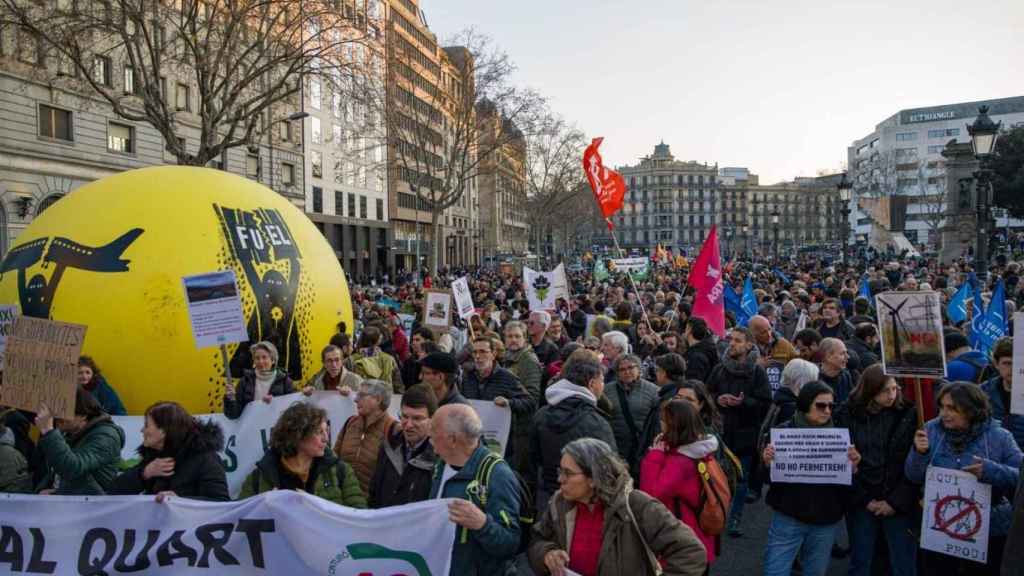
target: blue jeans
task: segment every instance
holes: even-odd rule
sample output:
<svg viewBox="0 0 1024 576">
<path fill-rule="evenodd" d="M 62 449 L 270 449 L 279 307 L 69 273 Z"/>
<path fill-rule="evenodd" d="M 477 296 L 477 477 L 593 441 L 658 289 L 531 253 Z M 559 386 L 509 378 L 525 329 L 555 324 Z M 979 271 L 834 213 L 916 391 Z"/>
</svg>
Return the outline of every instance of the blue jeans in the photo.
<svg viewBox="0 0 1024 576">
<path fill-rule="evenodd" d="M 745 504 L 745 498 L 748 492 L 751 475 L 756 455 L 750 454 L 737 457 L 743 467 L 743 473 L 742 477 L 738 479 L 735 494 L 733 494 L 728 520 L 738 522 L 741 520 Z"/>
<path fill-rule="evenodd" d="M 773 511 L 765 550 L 763 576 L 790 576 L 795 557 L 800 554 L 803 571 L 803 576 L 824 576 L 831 560 L 831 551 L 837 529 L 840 522 L 828 525 L 817 525 L 805 523 L 777 511 Z"/>
<path fill-rule="evenodd" d="M 880 530 L 884 535 L 888 550 L 892 576 L 916 576 L 916 554 L 919 544 L 911 532 L 913 524 L 908 515 L 896 515 L 888 517 L 877 517 L 864 507 L 848 512 L 847 519 L 851 551 L 851 560 L 849 566 L 849 576 L 867 576 L 871 574 L 872 562 L 875 556 L 875 545 Z"/>
</svg>

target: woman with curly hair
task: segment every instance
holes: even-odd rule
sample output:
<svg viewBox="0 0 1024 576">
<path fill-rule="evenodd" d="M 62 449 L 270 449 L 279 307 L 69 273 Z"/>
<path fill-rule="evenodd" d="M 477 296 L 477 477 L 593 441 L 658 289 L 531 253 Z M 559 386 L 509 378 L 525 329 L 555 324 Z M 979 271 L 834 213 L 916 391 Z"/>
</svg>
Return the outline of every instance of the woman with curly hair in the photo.
<svg viewBox="0 0 1024 576">
<path fill-rule="evenodd" d="M 243 499 L 260 493 L 276 489 L 301 490 L 341 505 L 365 509 L 366 501 L 352 468 L 328 449 L 329 443 L 326 410 L 305 402 L 296 402 L 283 412 L 271 432 L 270 446 L 254 470 L 244 481 L 239 499 Z"/>
</svg>

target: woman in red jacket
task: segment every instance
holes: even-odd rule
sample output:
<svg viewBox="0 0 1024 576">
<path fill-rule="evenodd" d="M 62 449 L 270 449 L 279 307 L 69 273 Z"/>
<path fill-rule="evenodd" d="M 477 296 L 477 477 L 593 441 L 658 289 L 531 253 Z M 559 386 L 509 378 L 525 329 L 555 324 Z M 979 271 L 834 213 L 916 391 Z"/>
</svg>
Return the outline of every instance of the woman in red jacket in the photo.
<svg viewBox="0 0 1024 576">
<path fill-rule="evenodd" d="M 697 469 L 697 462 L 718 450 L 718 441 L 713 434 L 708 434 L 698 411 L 688 401 L 677 398 L 667 403 L 661 410 L 661 421 L 663 433 L 657 437 L 652 448 L 648 451 L 641 464 L 640 477 L 640 490 L 659 500 L 679 519 L 693 530 L 707 550 L 708 567 L 715 560 L 715 537 L 700 530 L 698 517 L 701 483 Z"/>
</svg>

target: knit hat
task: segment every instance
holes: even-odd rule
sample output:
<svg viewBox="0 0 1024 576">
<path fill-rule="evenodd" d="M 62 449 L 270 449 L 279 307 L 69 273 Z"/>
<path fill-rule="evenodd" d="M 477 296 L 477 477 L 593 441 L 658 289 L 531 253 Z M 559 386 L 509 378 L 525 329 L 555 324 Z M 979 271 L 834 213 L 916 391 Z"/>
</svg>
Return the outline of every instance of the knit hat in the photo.
<svg viewBox="0 0 1024 576">
<path fill-rule="evenodd" d="M 434 352 L 425 356 L 420 362 L 421 366 L 444 373 L 453 374 L 457 372 L 458 368 L 457 362 L 452 354 L 443 352 Z"/>
</svg>

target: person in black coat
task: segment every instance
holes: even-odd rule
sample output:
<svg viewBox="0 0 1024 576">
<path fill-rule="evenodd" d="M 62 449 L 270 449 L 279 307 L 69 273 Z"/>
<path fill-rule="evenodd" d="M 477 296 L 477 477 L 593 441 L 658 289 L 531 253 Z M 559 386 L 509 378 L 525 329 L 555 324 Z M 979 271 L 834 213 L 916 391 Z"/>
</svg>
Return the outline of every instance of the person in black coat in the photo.
<svg viewBox="0 0 1024 576">
<path fill-rule="evenodd" d="M 216 422 L 196 420 L 180 405 L 174 402 L 160 402 L 146 409 L 142 446 L 137 450 L 143 460 L 115 478 L 108 495 L 156 494 L 158 502 L 174 496 L 213 501 L 230 501 L 224 467 L 217 453 L 224 448 L 224 436 L 221 427 Z"/>
<path fill-rule="evenodd" d="M 252 345 L 249 349 L 253 359 L 253 369 L 244 371 L 237 388 L 230 384 L 226 386 L 223 404 L 225 417 L 236 419 L 240 417 L 246 405 L 256 399 L 269 403 L 273 397 L 286 395 L 296 391 L 289 376 L 277 367 L 278 353 L 275 346 L 266 340 Z"/>
<path fill-rule="evenodd" d="M 660 418 L 661 410 L 668 402 L 675 398 L 679 391 L 686 383 L 687 364 L 683 357 L 675 353 L 669 353 L 656 357 L 655 362 L 655 383 L 659 386 L 657 406 L 645 418 L 640 440 L 640 449 L 637 455 L 637 462 L 641 461 L 646 453 L 651 447 L 655 439 L 661 432 L 661 422 Z"/>
<path fill-rule="evenodd" d="M 437 458 L 429 438 L 431 419 L 438 407 L 437 399 L 430 387 L 423 383 L 407 389 L 402 396 L 399 423 L 393 426 L 381 444 L 376 468 L 369 484 L 369 507 L 373 509 L 401 505 L 428 499 Z"/>
<path fill-rule="evenodd" d="M 713 338 L 705 320 L 701 318 L 691 317 L 687 322 L 684 335 L 688 344 L 684 357 L 686 364 L 686 378 L 700 380 L 706 383 L 712 371 L 719 363 L 719 356 Z"/>
<path fill-rule="evenodd" d="M 861 461 L 853 477 L 853 489 L 847 520 L 851 550 L 850 574 L 870 574 L 878 536 L 882 534 L 888 546 L 890 565 L 894 574 L 913 574 L 916 566 L 916 542 L 911 533 L 917 523 L 914 517 L 919 489 L 905 478 L 904 463 L 913 444 L 917 424 L 914 404 L 904 399 L 901 389 L 895 378 L 885 375 L 882 364 L 877 363 L 868 367 L 861 376 L 846 405 L 842 406 L 836 416 L 836 426 L 849 428 L 851 442 L 861 455 Z"/>
<path fill-rule="evenodd" d="M 862 371 L 868 367 L 880 361 L 878 354 L 879 333 L 875 324 L 863 323 L 857 325 L 854 333 L 854 337 L 846 342 L 847 348 L 851 354 L 851 358 L 855 354 L 859 361 L 859 365 L 854 367 Z"/>
</svg>

